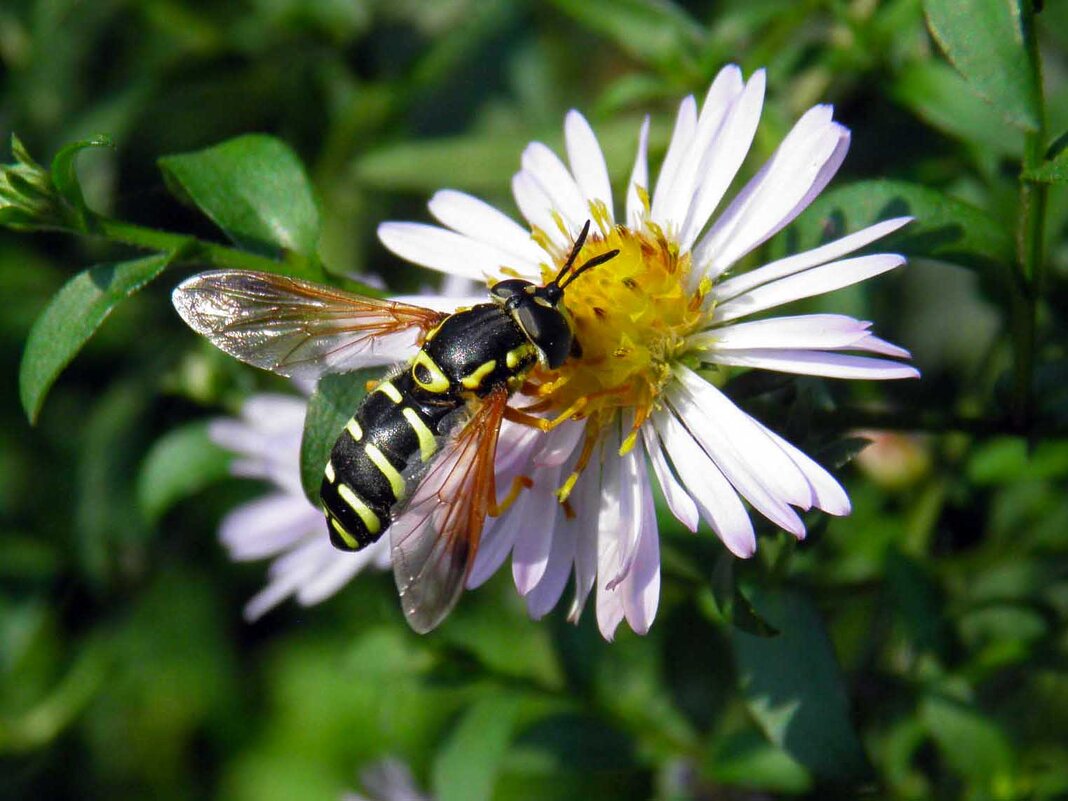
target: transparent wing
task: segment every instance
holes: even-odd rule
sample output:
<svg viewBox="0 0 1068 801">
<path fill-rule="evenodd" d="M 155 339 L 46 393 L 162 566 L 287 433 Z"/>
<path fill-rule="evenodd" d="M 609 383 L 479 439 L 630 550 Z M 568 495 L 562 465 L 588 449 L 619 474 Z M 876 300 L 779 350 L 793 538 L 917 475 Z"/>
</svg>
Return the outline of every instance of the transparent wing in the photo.
<svg viewBox="0 0 1068 801">
<path fill-rule="evenodd" d="M 290 377 L 313 379 L 327 372 L 343 372 L 369 366 L 395 363 L 409 357 L 428 332 L 446 317 L 443 313 L 408 304 L 368 298 L 308 282 L 267 273 L 236 270 L 200 272 L 175 288 L 172 302 L 187 324 L 222 350 L 247 363 Z"/>
<path fill-rule="evenodd" d="M 425 633 L 436 627 L 457 602 L 474 559 L 486 515 L 495 501 L 494 464 L 498 435 L 508 398 L 507 390 L 501 388 L 491 393 L 471 418 L 448 442 L 418 486 L 403 512 L 391 525 L 392 563 L 402 606 L 409 623 L 416 632 Z"/>
</svg>

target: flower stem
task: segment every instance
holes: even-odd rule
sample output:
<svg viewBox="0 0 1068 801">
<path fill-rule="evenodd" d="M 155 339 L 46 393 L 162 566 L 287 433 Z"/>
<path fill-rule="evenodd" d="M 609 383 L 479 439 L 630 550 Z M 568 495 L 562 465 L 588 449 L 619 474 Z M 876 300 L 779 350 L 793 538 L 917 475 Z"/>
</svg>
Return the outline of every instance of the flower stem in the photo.
<svg viewBox="0 0 1068 801">
<path fill-rule="evenodd" d="M 1048 186 L 1042 183 L 1021 180 L 1018 211 L 1017 244 L 1018 266 L 1013 284 L 1011 307 L 1015 355 L 1014 365 L 1013 422 L 1023 430 L 1029 427 L 1034 413 L 1033 382 L 1038 306 L 1041 299 L 1044 280 L 1043 245 Z M 1023 171 L 1036 169 L 1044 160 L 1046 131 L 1044 94 L 1041 89 L 1042 73 L 1034 22 L 1034 12 L 1031 2 L 1020 3 L 1025 45 L 1031 68 L 1039 87 L 1038 123 L 1036 129 L 1024 135 Z"/>
</svg>

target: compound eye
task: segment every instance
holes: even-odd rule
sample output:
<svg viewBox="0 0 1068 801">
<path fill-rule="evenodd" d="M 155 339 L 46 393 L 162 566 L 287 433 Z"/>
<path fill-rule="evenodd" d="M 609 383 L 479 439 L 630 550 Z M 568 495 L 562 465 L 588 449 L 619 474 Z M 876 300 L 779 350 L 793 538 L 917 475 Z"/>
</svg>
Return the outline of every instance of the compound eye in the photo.
<svg viewBox="0 0 1068 801">
<path fill-rule="evenodd" d="M 532 342 L 542 351 L 549 367 L 554 369 L 562 365 L 570 354 L 573 338 L 571 330 L 564 318 L 556 309 L 529 303 L 519 308 L 517 312 L 518 322 Z"/>
<path fill-rule="evenodd" d="M 495 300 L 500 301 L 506 301 L 512 297 L 523 292 L 528 286 L 532 286 L 529 282 L 519 279 L 509 279 L 497 283 L 490 290 L 491 297 Z"/>
</svg>

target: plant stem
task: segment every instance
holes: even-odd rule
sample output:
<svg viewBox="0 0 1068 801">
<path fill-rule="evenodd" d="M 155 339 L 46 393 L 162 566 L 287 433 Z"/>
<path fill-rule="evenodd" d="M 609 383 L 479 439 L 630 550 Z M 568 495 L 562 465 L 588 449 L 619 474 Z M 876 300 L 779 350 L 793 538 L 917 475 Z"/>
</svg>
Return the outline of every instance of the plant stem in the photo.
<svg viewBox="0 0 1068 801">
<path fill-rule="evenodd" d="M 1043 292 L 1044 275 L 1043 250 L 1045 216 L 1048 186 L 1021 179 L 1017 236 L 1018 267 L 1012 292 L 1012 315 L 1015 352 L 1013 422 L 1023 430 L 1029 426 L 1033 416 L 1033 380 L 1038 308 Z M 1032 71 L 1038 84 L 1039 108 L 1037 128 L 1025 135 L 1023 166 L 1024 172 L 1037 168 L 1044 161 L 1045 141 L 1045 110 L 1041 64 L 1035 29 L 1033 4 L 1025 0 L 1020 6 L 1025 46 Z"/>
<path fill-rule="evenodd" d="M 188 235 L 166 232 L 104 217 L 94 217 L 92 231 L 110 240 L 149 250 L 177 253 L 176 262 L 195 262 L 213 267 L 255 270 L 276 273 L 292 273 L 292 265 L 245 251 L 201 240 Z"/>
</svg>

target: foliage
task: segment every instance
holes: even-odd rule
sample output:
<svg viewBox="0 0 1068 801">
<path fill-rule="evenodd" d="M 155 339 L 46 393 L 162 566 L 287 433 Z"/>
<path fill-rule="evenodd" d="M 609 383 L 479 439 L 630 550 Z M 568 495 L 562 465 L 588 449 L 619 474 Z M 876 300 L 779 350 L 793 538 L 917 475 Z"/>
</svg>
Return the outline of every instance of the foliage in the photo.
<svg viewBox="0 0 1068 801">
<path fill-rule="evenodd" d="M 9 378 L 0 409 L 0 778 L 4 798 L 339 798 L 363 766 L 390 754 L 402 758 L 436 798 L 895 798 L 1044 799 L 1068 794 L 1068 419 L 1066 321 L 1068 286 L 1068 3 L 988 0 L 617 2 L 255 0 L 249 3 L 16 1 L 0 7 L 0 141 L 12 141 L 10 162 L 0 170 L 0 364 Z M 755 560 L 734 561 L 706 530 L 693 537 L 662 515 L 663 601 L 651 634 L 604 644 L 591 621 L 528 620 L 505 575 L 467 596 L 442 630 L 422 639 L 404 627 L 388 575 L 363 575 L 326 603 L 307 610 L 290 603 L 250 626 L 239 610 L 263 582 L 262 568 L 229 564 L 213 534 L 225 512 L 261 490 L 228 476 L 229 456 L 208 440 L 205 420 L 235 411 L 254 390 L 291 391 L 279 380 L 245 369 L 196 341 L 171 312 L 168 291 L 191 271 L 211 266 L 277 271 L 374 293 L 361 274 L 405 292 L 435 280 L 386 256 L 372 234 L 383 219 L 425 219 L 424 198 L 442 185 L 470 189 L 507 208 L 510 175 L 527 140 L 559 144 L 564 111 L 581 107 L 599 131 L 614 182 L 626 180 L 643 111 L 652 110 L 651 149 L 662 155 L 678 96 L 701 92 L 724 62 L 769 69 L 769 100 L 751 164 L 762 162 L 805 107 L 827 101 L 853 133 L 851 156 L 826 194 L 758 256 L 775 257 L 891 215 L 916 217 L 891 243 L 912 262 L 901 274 L 806 305 L 876 319 L 880 334 L 911 347 L 924 380 L 897 387 L 738 377 L 726 391 L 843 476 L 855 506 L 850 518 L 809 520 L 810 538 L 800 545 L 764 529 Z M 305 484 L 314 489 L 323 455 L 371 376 L 360 374 L 323 382 L 313 396 L 304 444 Z"/>
</svg>

